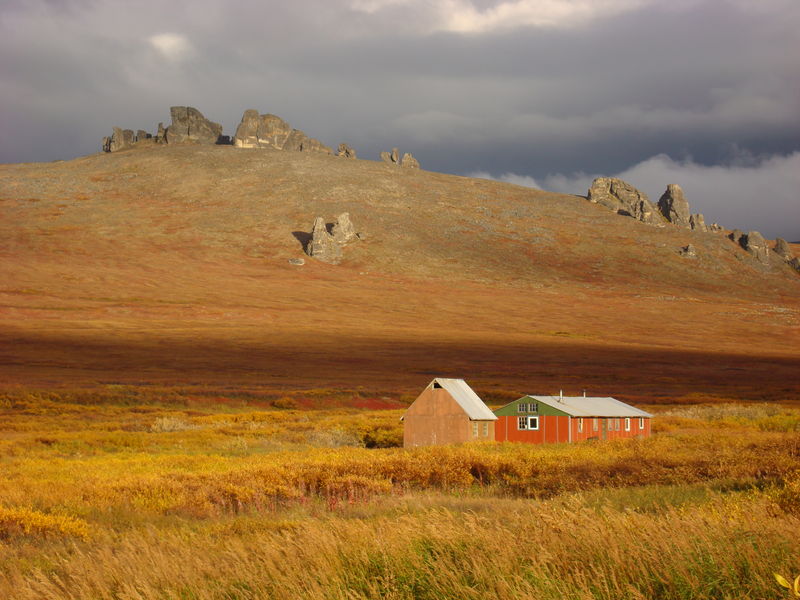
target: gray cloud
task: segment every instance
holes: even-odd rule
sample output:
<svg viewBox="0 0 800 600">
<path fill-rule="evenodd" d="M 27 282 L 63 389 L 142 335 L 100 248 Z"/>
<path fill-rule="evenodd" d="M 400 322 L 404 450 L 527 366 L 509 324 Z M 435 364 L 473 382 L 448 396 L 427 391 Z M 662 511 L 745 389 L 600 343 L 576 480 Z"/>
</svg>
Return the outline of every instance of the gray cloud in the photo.
<svg viewBox="0 0 800 600">
<path fill-rule="evenodd" d="M 330 144 L 348 140 L 367 159 L 394 145 L 413 152 L 427 169 L 449 172 L 518 173 L 547 185 L 551 173 L 619 173 L 651 156 L 668 155 L 680 164 L 730 165 L 732 147 L 758 155 L 789 157 L 800 148 L 800 76 L 795 63 L 800 51 L 800 5 L 794 0 L 682 0 L 666 3 L 649 0 L 568 1 L 564 0 L 374 0 L 282 2 L 195 0 L 125 2 L 121 0 L 7 1 L 0 10 L 0 161 L 9 162 L 66 158 L 93 152 L 113 125 L 154 130 L 158 122 L 169 120 L 169 105 L 192 104 L 232 133 L 246 107 L 274 113 Z"/>
</svg>

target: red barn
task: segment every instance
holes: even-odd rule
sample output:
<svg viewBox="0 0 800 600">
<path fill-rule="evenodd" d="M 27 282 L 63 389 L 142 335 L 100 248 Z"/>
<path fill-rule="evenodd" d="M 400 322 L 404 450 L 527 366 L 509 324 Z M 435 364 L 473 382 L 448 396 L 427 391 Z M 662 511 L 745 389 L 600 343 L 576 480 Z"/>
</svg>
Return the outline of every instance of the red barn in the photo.
<svg viewBox="0 0 800 600">
<path fill-rule="evenodd" d="M 495 423 L 498 418 L 462 379 L 435 378 L 411 405 L 401 419 L 404 424 L 404 447 L 410 447 L 459 443 L 479 440 L 492 442 L 495 438 Z"/>
<path fill-rule="evenodd" d="M 561 443 L 597 439 L 601 440 L 622 438 L 649 437 L 651 432 L 651 414 L 609 397 L 525 396 L 493 412 L 499 418 L 495 425 L 495 440 L 500 441 L 509 441 L 533 443 Z"/>
</svg>

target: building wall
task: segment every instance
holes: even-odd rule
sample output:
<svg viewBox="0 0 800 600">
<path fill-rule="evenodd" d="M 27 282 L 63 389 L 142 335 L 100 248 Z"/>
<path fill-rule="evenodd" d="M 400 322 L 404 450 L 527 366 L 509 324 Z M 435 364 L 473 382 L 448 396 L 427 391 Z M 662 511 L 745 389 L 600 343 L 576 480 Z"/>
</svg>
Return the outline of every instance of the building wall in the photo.
<svg viewBox="0 0 800 600">
<path fill-rule="evenodd" d="M 649 437 L 651 433 L 651 418 L 643 418 L 644 429 L 639 429 L 639 417 L 630 417 L 630 430 L 625 432 L 625 418 L 583 418 L 582 432 L 579 418 L 575 417 L 552 415 L 539 415 L 539 430 L 518 430 L 518 419 L 521 415 L 501 416 L 495 424 L 496 441 L 505 441 L 535 443 L 557 443 L 585 441 L 591 439 L 615 439 L 645 437 Z M 598 424 L 595 431 L 595 419 Z"/>
<path fill-rule="evenodd" d="M 404 447 L 410 447 L 461 443 L 474 440 L 495 440 L 495 421 L 471 421 L 461 407 L 444 388 L 426 388 L 408 409 L 404 416 Z M 477 424 L 477 436 L 473 436 L 474 429 L 473 424 Z"/>
</svg>

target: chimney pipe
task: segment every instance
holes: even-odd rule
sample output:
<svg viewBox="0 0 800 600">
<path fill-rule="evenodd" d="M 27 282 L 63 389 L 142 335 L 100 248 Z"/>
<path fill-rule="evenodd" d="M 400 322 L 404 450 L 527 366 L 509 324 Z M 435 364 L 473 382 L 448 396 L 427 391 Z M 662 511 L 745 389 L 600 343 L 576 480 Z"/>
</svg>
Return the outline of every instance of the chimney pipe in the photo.
<svg viewBox="0 0 800 600">
<path fill-rule="evenodd" d="M 560 390 L 559 397 L 559 402 L 563 402 L 563 390 Z"/>
<path fill-rule="evenodd" d="M 586 398 L 586 391 L 584 388 L 583 393 L 583 397 Z"/>
</svg>

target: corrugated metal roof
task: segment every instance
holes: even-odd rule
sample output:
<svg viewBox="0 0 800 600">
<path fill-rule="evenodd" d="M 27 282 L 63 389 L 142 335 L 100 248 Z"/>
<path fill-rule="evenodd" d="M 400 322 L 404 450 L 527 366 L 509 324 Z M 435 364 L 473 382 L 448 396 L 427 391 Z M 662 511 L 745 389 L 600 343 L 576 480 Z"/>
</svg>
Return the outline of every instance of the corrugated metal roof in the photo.
<svg viewBox="0 0 800 600">
<path fill-rule="evenodd" d="M 610 397 L 591 397 L 527 396 L 539 402 L 542 402 L 576 417 L 652 417 L 651 414 Z"/>
<path fill-rule="evenodd" d="M 449 393 L 458 403 L 467 414 L 470 420 L 497 420 L 498 418 L 486 405 L 480 398 L 463 379 L 458 379 L 436 378 L 427 386 L 430 387 L 437 383 Z"/>
</svg>

